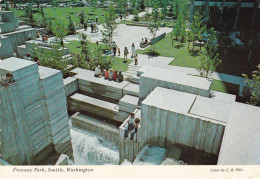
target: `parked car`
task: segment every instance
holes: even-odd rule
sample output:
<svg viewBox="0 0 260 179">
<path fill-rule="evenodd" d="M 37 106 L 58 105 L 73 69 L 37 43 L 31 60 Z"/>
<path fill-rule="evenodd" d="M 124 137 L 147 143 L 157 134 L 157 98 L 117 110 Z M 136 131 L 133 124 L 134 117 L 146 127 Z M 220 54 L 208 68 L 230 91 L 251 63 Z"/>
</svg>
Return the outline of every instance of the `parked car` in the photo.
<svg viewBox="0 0 260 179">
<path fill-rule="evenodd" d="M 61 3 L 57 6 L 60 7 L 66 7 L 66 4 Z"/>
<path fill-rule="evenodd" d="M 86 6 L 82 3 L 74 3 L 69 6 L 71 7 L 82 7 Z"/>
</svg>

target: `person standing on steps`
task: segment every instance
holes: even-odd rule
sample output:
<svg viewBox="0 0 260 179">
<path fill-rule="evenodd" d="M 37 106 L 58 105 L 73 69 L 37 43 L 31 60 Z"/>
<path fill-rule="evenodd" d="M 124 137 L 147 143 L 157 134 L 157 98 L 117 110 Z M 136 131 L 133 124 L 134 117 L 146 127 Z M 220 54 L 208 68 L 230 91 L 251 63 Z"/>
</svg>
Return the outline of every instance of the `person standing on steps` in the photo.
<svg viewBox="0 0 260 179">
<path fill-rule="evenodd" d="M 134 58 L 135 56 L 135 46 L 133 42 L 132 47 L 132 54 L 131 58 Z"/>
<path fill-rule="evenodd" d="M 122 63 L 127 63 L 127 56 L 129 53 L 128 49 L 126 48 L 128 47 L 125 47 L 124 52 L 124 62 Z"/>
<path fill-rule="evenodd" d="M 135 65 L 138 65 L 138 55 L 136 53 L 135 58 Z"/>
</svg>

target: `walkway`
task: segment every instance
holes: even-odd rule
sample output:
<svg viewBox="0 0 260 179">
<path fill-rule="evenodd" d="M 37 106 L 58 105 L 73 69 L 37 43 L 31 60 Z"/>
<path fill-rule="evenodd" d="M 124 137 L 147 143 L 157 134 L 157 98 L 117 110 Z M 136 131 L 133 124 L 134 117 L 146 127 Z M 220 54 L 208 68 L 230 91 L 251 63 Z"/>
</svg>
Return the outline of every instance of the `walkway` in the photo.
<svg viewBox="0 0 260 179">
<path fill-rule="evenodd" d="M 131 63 L 127 66 L 129 67 L 128 71 L 125 72 L 125 75 L 134 76 L 136 76 L 131 74 L 136 74 L 138 70 L 139 69 L 143 66 L 149 66 L 177 71 L 184 72 L 188 74 L 195 75 L 199 75 L 198 71 L 194 68 L 183 67 L 179 66 L 173 66 L 168 64 L 175 58 L 158 56 L 157 57 L 153 57 L 146 55 L 138 55 L 138 65 L 134 65 L 134 62 Z M 244 86 L 244 83 L 245 79 L 241 77 L 225 74 L 223 73 L 213 72 L 212 77 L 212 79 L 235 84 L 240 86 L 239 92 L 240 90 L 240 95 L 242 95 L 242 91 Z"/>
<path fill-rule="evenodd" d="M 117 57 L 123 58 L 123 52 L 125 47 L 127 47 L 129 51 L 128 59 L 131 55 L 131 47 L 133 42 L 135 45 L 135 49 L 141 49 L 139 45 L 142 38 L 146 38 L 151 39 L 152 37 L 148 28 L 146 27 L 133 26 L 129 26 L 125 24 L 118 24 L 116 31 L 116 34 L 113 38 L 117 45 L 122 51 L 119 57 L 117 53 Z M 167 69 L 171 70 L 184 72 L 188 74 L 194 75 L 198 75 L 197 69 L 185 67 L 173 66 L 168 64 L 175 58 L 169 57 L 161 57 L 163 56 L 154 57 L 146 55 L 138 55 L 139 65 L 135 66 L 133 61 L 128 67 L 130 68 L 124 73 L 131 76 L 135 76 L 137 70 L 143 66 L 149 66 Z M 241 77 L 220 73 L 214 72 L 212 77 L 213 79 L 235 84 L 240 85 L 240 95 L 242 95 L 242 91 L 244 86 L 245 79 Z M 89 27 L 87 32 L 83 29 L 77 30 L 77 33 L 83 33 L 87 35 L 91 42 L 102 41 L 102 35 L 101 30 L 104 30 L 103 26 L 99 24 L 99 32 L 95 33 L 91 33 Z M 69 43 L 69 41 L 75 40 L 79 40 L 78 35 L 71 35 L 65 38 L 65 43 Z M 172 28 L 163 27 L 156 34 L 158 35 L 164 33 L 170 33 L 172 30 Z M 140 17 L 144 16 L 147 11 L 139 13 Z M 127 17 L 130 21 L 132 17 L 131 15 Z M 148 9 L 149 13 L 151 12 L 151 9 Z M 52 38 L 48 39 L 52 41 Z"/>
</svg>

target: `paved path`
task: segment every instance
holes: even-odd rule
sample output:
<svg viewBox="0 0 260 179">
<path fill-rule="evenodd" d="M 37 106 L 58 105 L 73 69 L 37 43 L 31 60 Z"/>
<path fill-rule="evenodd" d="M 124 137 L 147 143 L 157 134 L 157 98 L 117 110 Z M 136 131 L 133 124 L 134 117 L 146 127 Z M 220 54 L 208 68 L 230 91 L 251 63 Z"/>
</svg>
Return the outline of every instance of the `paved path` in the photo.
<svg viewBox="0 0 260 179">
<path fill-rule="evenodd" d="M 198 69 L 185 67 L 177 66 L 173 66 L 168 64 L 175 58 L 169 57 L 163 57 L 161 56 L 153 57 L 146 55 L 138 55 L 138 65 L 134 65 L 134 62 L 133 62 L 129 64 L 129 68 L 127 72 L 124 74 L 128 74 L 130 75 L 135 73 L 133 72 L 135 72 L 143 66 L 149 66 L 177 71 L 184 72 L 188 74 L 195 75 L 199 75 L 199 74 L 197 70 Z M 214 72 L 212 75 L 212 79 L 213 79 L 230 83 L 236 84 L 240 86 L 239 90 L 240 94 L 241 96 L 244 85 L 244 83 L 245 79 L 241 77 L 230 75 L 222 73 Z M 135 66 L 135 68 L 132 67 Z"/>
<path fill-rule="evenodd" d="M 128 48 L 129 52 L 128 59 L 131 55 L 131 46 L 133 42 L 135 44 L 136 50 L 140 48 L 139 44 L 142 38 L 146 37 L 150 40 L 152 37 L 147 27 L 129 26 L 125 24 L 118 24 L 118 27 L 116 31 L 116 35 L 114 36 L 114 40 L 119 48 L 121 49 L 121 53 L 119 57 L 123 58 L 123 54 L 124 46 Z M 150 66 L 167 69 L 177 71 L 179 71 L 194 75 L 198 75 L 197 69 L 185 67 L 173 66 L 168 64 L 175 58 L 169 57 L 164 57 L 160 56 L 156 57 L 152 57 L 147 55 L 138 55 L 139 63 L 136 67 L 133 62 L 129 65 L 129 69 L 126 73 L 133 75 L 140 67 L 145 66 Z M 214 72 L 212 78 L 218 80 L 239 85 L 240 85 L 240 95 L 244 85 L 244 78 L 221 73 Z M 95 33 L 91 33 L 89 27 L 87 32 L 82 29 L 76 32 L 82 32 L 88 35 L 88 36 L 92 42 L 101 41 L 102 37 L 100 30 L 103 30 L 103 26 L 99 24 L 99 32 Z M 65 42 L 68 42 L 72 40 L 79 40 L 78 35 L 73 35 L 66 37 Z M 157 35 L 161 34 L 165 32 L 168 33 L 172 31 L 172 28 L 161 28 L 157 33 Z M 143 16 L 146 12 L 141 12 L 138 16 Z M 127 18 L 131 19 L 131 16 L 127 17 Z"/>
</svg>

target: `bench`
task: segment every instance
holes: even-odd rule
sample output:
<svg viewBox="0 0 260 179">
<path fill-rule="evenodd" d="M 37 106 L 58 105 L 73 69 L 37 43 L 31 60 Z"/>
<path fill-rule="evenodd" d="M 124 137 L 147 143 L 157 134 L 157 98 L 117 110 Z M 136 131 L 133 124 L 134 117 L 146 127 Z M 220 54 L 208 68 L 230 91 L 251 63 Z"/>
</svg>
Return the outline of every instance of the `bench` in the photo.
<svg viewBox="0 0 260 179">
<path fill-rule="evenodd" d="M 156 37 L 151 39 L 150 44 L 152 45 L 164 38 L 166 37 L 166 33 L 164 33 Z"/>
</svg>

